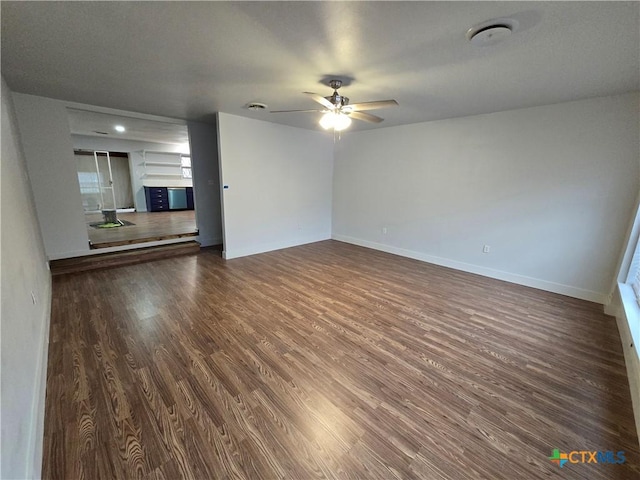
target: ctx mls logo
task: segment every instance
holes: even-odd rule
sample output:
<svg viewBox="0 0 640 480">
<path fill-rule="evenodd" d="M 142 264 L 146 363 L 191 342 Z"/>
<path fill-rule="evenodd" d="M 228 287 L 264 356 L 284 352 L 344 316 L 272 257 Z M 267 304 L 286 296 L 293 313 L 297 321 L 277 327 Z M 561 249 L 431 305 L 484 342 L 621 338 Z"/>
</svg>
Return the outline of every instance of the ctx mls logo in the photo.
<svg viewBox="0 0 640 480">
<path fill-rule="evenodd" d="M 624 451 L 612 452 L 614 451 L 572 451 L 568 453 L 564 453 L 557 449 L 553 449 L 552 456 L 548 458 L 550 460 L 561 468 L 568 462 L 573 464 L 582 463 L 605 464 L 623 464 L 626 460 Z"/>
</svg>

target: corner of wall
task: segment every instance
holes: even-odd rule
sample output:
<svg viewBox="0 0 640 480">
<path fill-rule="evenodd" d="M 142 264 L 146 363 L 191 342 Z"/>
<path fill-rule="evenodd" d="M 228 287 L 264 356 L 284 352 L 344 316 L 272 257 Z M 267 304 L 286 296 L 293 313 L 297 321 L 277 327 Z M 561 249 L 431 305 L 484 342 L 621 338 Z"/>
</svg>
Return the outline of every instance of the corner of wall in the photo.
<svg viewBox="0 0 640 480">
<path fill-rule="evenodd" d="M 1 98 L 2 130 L 2 209 L 3 223 L 12 224 L 12 229 L 2 229 L 2 410 L 2 465 L 0 475 L 4 478 L 40 478 L 42 461 L 49 329 L 51 306 L 52 282 L 41 232 L 34 204 L 34 193 L 25 158 L 24 141 L 19 130 L 11 91 L 2 78 Z"/>
</svg>

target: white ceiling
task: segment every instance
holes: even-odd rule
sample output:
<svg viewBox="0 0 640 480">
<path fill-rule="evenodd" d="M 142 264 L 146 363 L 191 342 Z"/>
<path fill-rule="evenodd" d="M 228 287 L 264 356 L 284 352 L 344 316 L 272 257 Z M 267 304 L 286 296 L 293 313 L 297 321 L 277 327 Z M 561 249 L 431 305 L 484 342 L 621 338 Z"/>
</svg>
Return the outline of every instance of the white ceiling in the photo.
<svg viewBox="0 0 640 480">
<path fill-rule="evenodd" d="M 379 126 L 354 121 L 356 129 L 374 128 L 484 113 L 626 92 L 640 89 L 640 2 L 41 2 L 1 2 L 1 71 L 12 90 L 112 108 L 185 119 L 204 120 L 219 111 L 305 128 L 317 128 L 318 114 L 252 112 L 243 107 L 250 101 L 264 102 L 273 110 L 315 108 L 315 104 L 300 92 L 313 91 L 328 96 L 332 91 L 320 83 L 334 76 L 348 81 L 341 91 L 352 103 L 392 98 L 400 102 L 398 107 L 370 112 L 386 118 Z M 475 47 L 464 36 L 471 26 L 500 16 L 517 19 L 521 27 L 505 41 L 492 47 Z"/>
<path fill-rule="evenodd" d="M 128 116 L 120 116 L 91 111 L 67 108 L 70 130 L 72 134 L 126 140 L 131 140 L 170 144 L 188 145 L 189 138 L 186 125 L 161 122 Z M 114 129 L 118 125 L 124 127 L 125 132 L 119 132 Z"/>
</svg>

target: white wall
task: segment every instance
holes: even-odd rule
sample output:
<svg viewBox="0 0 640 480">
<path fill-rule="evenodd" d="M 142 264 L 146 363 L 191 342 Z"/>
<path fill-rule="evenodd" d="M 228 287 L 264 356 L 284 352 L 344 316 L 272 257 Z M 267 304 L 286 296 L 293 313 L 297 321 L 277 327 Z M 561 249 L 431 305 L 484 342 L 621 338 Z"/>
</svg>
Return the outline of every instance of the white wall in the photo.
<svg viewBox="0 0 640 480">
<path fill-rule="evenodd" d="M 221 182 L 230 188 L 223 190 L 224 250 L 226 259 L 288 247 L 331 238 L 331 213 L 333 148 L 332 137 L 322 133 L 289 127 L 220 113 L 218 118 Z"/>
<path fill-rule="evenodd" d="M 88 237 L 82 205 L 65 104 L 59 101 L 42 97 L 13 93 L 14 104 L 32 190 L 34 194 L 36 209 L 47 255 L 49 259 L 69 257 L 89 253 Z"/>
<path fill-rule="evenodd" d="M 188 122 L 194 189 L 194 198 L 199 235 L 199 240 L 202 246 L 218 245 L 222 243 L 221 188 L 220 181 L 217 136 L 217 128 L 215 124 L 208 124 L 196 122 Z"/>
<path fill-rule="evenodd" d="M 1 83 L 1 162 L 0 203 L 2 228 L 0 240 L 1 260 L 1 314 L 0 318 L 1 358 L 1 416 L 0 477 L 4 479 L 39 478 L 41 470 L 46 380 L 46 368 L 51 298 L 51 281 L 23 155 L 20 146 L 10 91 L 2 78 Z"/>
<path fill-rule="evenodd" d="M 617 261 L 639 186 L 638 94 L 628 94 L 532 108 L 348 134 L 336 145 L 334 173 L 333 230 L 334 238 L 547 290 L 605 303 L 617 268 Z M 483 244 L 491 247 L 490 253 L 483 254 Z"/>
</svg>

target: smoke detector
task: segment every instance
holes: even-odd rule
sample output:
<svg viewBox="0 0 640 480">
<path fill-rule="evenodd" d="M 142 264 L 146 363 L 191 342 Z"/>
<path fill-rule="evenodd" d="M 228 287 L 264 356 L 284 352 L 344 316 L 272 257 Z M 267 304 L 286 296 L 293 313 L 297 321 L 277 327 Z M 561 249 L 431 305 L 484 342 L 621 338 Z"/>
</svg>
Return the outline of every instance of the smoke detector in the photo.
<svg viewBox="0 0 640 480">
<path fill-rule="evenodd" d="M 484 22 L 473 27 L 468 30 L 466 35 L 468 40 L 475 46 L 485 47 L 486 46 L 494 45 L 504 40 L 512 34 L 517 28 L 519 24 L 516 20 L 507 18 L 501 18 Z"/>
<path fill-rule="evenodd" d="M 246 105 L 247 109 L 255 111 L 262 111 L 267 109 L 268 107 L 265 103 L 252 102 Z"/>
</svg>

